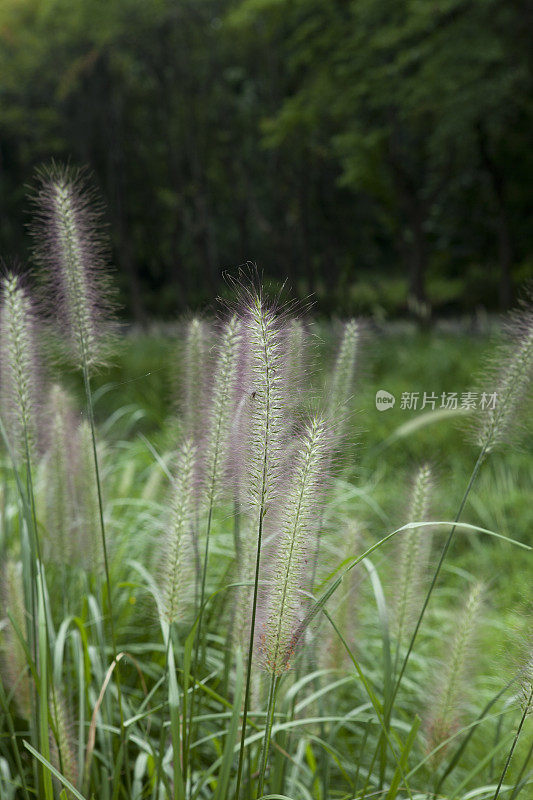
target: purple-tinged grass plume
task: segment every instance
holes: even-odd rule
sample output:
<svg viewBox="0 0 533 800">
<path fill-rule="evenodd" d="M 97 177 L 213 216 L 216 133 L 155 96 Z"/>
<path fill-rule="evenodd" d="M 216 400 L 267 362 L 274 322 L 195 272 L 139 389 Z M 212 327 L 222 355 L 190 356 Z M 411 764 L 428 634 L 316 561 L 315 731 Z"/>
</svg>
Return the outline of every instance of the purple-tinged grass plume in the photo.
<svg viewBox="0 0 533 800">
<path fill-rule="evenodd" d="M 192 536 L 195 508 L 195 480 L 197 451 L 195 446 L 189 438 L 181 446 L 176 464 L 175 477 L 172 483 L 170 499 L 170 516 L 164 542 L 161 549 L 160 604 L 163 617 L 168 624 L 186 621 L 190 610 L 194 583 L 194 557 Z"/>
<path fill-rule="evenodd" d="M 346 413 L 347 407 L 352 396 L 361 336 L 361 330 L 360 325 L 354 318 L 345 323 L 340 344 L 331 376 L 328 391 L 329 400 L 328 407 L 328 412 L 330 419 L 337 420 L 337 434 L 342 436 L 342 415 Z"/>
<path fill-rule="evenodd" d="M 201 641 L 203 612 L 209 555 L 210 538 L 214 507 L 222 489 L 224 473 L 227 467 L 227 457 L 230 438 L 232 418 L 234 411 L 241 340 L 241 323 L 235 315 L 227 323 L 222 332 L 216 352 L 212 383 L 208 390 L 209 398 L 205 414 L 198 410 L 198 399 L 195 408 L 196 414 L 205 431 L 202 438 L 201 473 L 201 500 L 207 514 L 204 555 L 200 587 L 200 612 L 197 631 L 198 641 Z M 198 364 L 199 371 L 198 378 L 205 379 L 206 364 Z"/>
<path fill-rule="evenodd" d="M 22 580 L 21 565 L 11 560 L 7 560 L 3 566 L 1 598 L 2 602 L 2 612 L 6 616 L 5 625 L 0 635 L 0 656 L 1 673 L 5 689 L 11 693 L 18 712 L 24 719 L 30 719 L 31 711 L 31 689 L 28 665 L 24 647 L 18 635 L 13 626 L 13 621 L 23 639 L 26 635 L 26 618 Z M 7 617 L 8 612 L 11 618 Z"/>
<path fill-rule="evenodd" d="M 426 571 L 429 552 L 430 538 L 429 530 L 422 528 L 417 528 L 404 531 L 399 539 L 397 558 L 398 570 L 396 574 L 396 597 L 395 610 L 398 646 L 407 628 L 411 623 L 416 613 L 417 605 L 421 606 L 421 592 Z M 420 522 L 426 520 L 428 515 L 432 485 L 432 473 L 428 464 L 419 467 L 414 479 L 408 512 L 408 522 Z"/>
<path fill-rule="evenodd" d="M 306 425 L 296 452 L 293 472 L 285 495 L 279 500 L 280 508 L 272 523 L 278 530 L 273 546 L 274 552 L 272 562 L 269 566 L 268 592 L 260 610 L 260 622 L 257 638 L 258 655 L 261 666 L 270 673 L 279 676 L 289 669 L 303 632 L 302 626 L 309 599 L 311 563 L 319 531 L 320 505 L 323 499 L 330 456 L 331 439 L 325 419 L 315 415 Z"/>
<path fill-rule="evenodd" d="M 208 390 L 209 397 L 205 419 L 201 420 L 205 433 L 202 444 L 202 492 L 204 501 L 210 512 L 214 503 L 222 488 L 224 471 L 226 469 L 232 419 L 234 412 L 241 342 L 241 321 L 234 315 L 224 326 L 216 352 L 214 372 L 212 383 Z M 196 400 L 196 412 L 199 404 Z"/>
<path fill-rule="evenodd" d="M 70 349 L 75 362 L 81 369 L 90 371 L 108 361 L 114 293 L 108 271 L 108 245 L 104 232 L 101 205 L 82 170 L 74 170 L 54 164 L 37 172 L 37 184 L 33 198 L 36 211 L 33 228 L 36 261 L 44 270 L 44 277 L 49 286 L 49 314 L 63 319 L 70 342 Z"/>
<path fill-rule="evenodd" d="M 182 356 L 182 375 L 180 391 L 180 405 L 184 436 L 191 437 L 197 442 L 203 437 L 205 426 L 204 412 L 207 404 L 206 393 L 210 375 L 211 365 L 210 358 L 211 332 L 207 322 L 198 317 L 194 317 L 188 322 Z"/>
<path fill-rule="evenodd" d="M 43 555 L 45 559 L 62 565 L 71 564 L 79 555 L 80 504 L 78 494 L 80 475 L 80 448 L 79 433 L 71 399 L 67 392 L 59 385 L 53 385 L 50 391 L 47 412 L 46 438 L 48 439 L 44 467 L 44 520 L 46 532 Z"/>
<path fill-rule="evenodd" d="M 448 644 L 444 663 L 438 672 L 437 680 L 428 689 L 430 695 L 424 720 L 428 753 L 438 747 L 458 729 L 462 714 L 461 704 L 464 699 L 469 664 L 472 656 L 479 627 L 479 620 L 483 597 L 483 586 L 479 582 L 470 591 L 462 612 L 454 625 L 454 636 Z M 442 747 L 435 755 L 436 759 L 441 760 L 447 747 Z"/>
<path fill-rule="evenodd" d="M 102 555 L 109 608 L 109 622 L 113 651 L 117 653 L 112 603 L 113 604 L 106 536 L 102 485 L 98 459 L 91 379 L 94 370 L 108 361 L 111 338 L 111 323 L 114 293 L 107 267 L 107 242 L 103 234 L 101 206 L 82 171 L 75 171 L 53 164 L 37 173 L 37 184 L 33 198 L 36 212 L 33 229 L 36 260 L 43 269 L 43 278 L 48 284 L 48 309 L 51 317 L 63 319 L 70 347 L 69 351 L 74 362 L 83 374 L 94 466 L 87 472 L 93 477 L 96 491 Z M 118 679 L 118 698 L 121 721 L 121 735 L 124 735 L 120 679 Z"/>
<path fill-rule="evenodd" d="M 39 415 L 40 368 L 37 343 L 36 318 L 28 295 L 22 286 L 19 277 L 9 271 L 2 281 L 2 301 L 0 313 L 0 385 L 1 407 L 4 426 L 15 456 L 24 461 L 29 457 L 33 462 L 37 446 L 39 429 L 38 419 Z"/>
<path fill-rule="evenodd" d="M 262 796 L 279 679 L 290 669 L 297 649 L 305 633 L 312 572 L 311 566 L 319 532 L 320 512 L 330 461 L 331 436 L 324 418 L 315 414 L 307 423 L 300 438 L 294 461 L 293 473 L 283 496 L 279 498 L 279 512 L 273 514 L 269 524 L 276 528 L 266 594 L 261 599 L 257 637 L 258 664 L 271 676 L 265 732 L 259 770 L 258 797 Z"/>
<path fill-rule="evenodd" d="M 47 444 L 44 462 L 44 484 L 43 488 L 45 537 L 43 554 L 46 560 L 64 567 L 80 565 L 86 570 L 98 572 L 103 568 L 103 557 L 97 488 L 91 429 L 87 420 L 77 421 L 72 399 L 62 386 L 54 385 L 50 390 L 47 414 L 46 436 Z"/>
<path fill-rule="evenodd" d="M 302 320 L 296 317 L 289 320 L 285 327 L 284 333 L 285 339 L 285 354 L 284 358 L 285 364 L 285 371 L 288 396 L 293 407 L 297 407 L 301 402 L 301 393 L 305 377 L 309 370 L 308 355 L 308 332 Z"/>
</svg>

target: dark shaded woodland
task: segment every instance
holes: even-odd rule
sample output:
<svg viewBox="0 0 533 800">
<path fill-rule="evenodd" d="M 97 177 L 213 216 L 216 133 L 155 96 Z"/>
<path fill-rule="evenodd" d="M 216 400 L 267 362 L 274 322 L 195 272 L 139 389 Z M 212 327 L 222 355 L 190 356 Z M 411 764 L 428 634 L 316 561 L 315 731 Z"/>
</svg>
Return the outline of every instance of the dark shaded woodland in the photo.
<svg viewBox="0 0 533 800">
<path fill-rule="evenodd" d="M 202 305 L 224 288 L 220 273 L 252 260 L 274 281 L 288 280 L 298 296 L 315 295 L 317 309 L 322 312 L 427 315 L 509 307 L 520 284 L 533 274 L 533 234 L 531 226 L 533 83 L 532 63 L 533 5 L 529 0 L 444 0 L 438 3 L 404 0 L 180 0 L 3 0 L 0 11 L 0 248 L 4 258 L 29 258 L 26 188 L 37 165 L 52 158 L 90 167 L 105 201 L 127 314 L 139 321 Z"/>
</svg>

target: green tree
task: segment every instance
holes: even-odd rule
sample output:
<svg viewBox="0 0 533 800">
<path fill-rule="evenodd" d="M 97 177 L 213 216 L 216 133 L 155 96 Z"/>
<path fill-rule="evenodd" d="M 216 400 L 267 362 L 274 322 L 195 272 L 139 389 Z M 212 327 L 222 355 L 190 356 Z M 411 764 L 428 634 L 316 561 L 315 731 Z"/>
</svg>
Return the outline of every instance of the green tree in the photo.
<svg viewBox="0 0 533 800">
<path fill-rule="evenodd" d="M 514 252 L 511 199 L 512 163 L 518 152 L 527 153 L 526 137 L 514 136 L 511 142 L 508 132 L 531 125 L 531 55 L 524 27 L 532 28 L 525 2 L 510 4 L 497 0 L 445 0 L 437 5 L 415 0 L 357 0 L 325 3 L 315 0 L 244 0 L 232 14 L 233 23 L 249 30 L 267 19 L 272 42 L 284 30 L 286 65 L 291 77 L 286 97 L 264 125 L 266 143 L 278 147 L 296 137 L 305 142 L 323 132 L 342 167 L 341 183 L 373 198 L 379 218 L 395 242 L 407 271 L 411 296 L 419 307 L 427 302 L 425 278 L 438 235 L 434 235 L 449 195 L 457 194 L 457 186 L 477 185 L 481 202 L 485 204 L 485 225 L 494 229 L 500 268 L 500 302 L 504 307 L 511 301 Z M 469 239 L 469 220 L 455 216 L 453 222 L 462 239 Z"/>
</svg>

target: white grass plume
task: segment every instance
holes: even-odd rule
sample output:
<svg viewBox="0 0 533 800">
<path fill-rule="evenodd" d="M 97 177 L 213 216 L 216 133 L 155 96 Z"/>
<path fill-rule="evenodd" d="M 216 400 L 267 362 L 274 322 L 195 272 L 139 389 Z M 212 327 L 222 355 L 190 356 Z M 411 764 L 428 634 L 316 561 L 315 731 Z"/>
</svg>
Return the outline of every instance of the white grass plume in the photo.
<svg viewBox="0 0 533 800">
<path fill-rule="evenodd" d="M 243 337 L 247 352 L 248 363 L 245 375 L 245 384 L 241 401 L 246 419 L 244 426 L 246 433 L 245 442 L 241 444 L 241 456 L 245 477 L 246 493 L 244 499 L 257 523 L 265 514 L 278 488 L 283 461 L 283 438 L 287 423 L 287 406 L 284 391 L 283 358 L 283 341 L 277 315 L 267 306 L 260 293 L 249 293 L 242 321 Z"/>
<path fill-rule="evenodd" d="M 209 405 L 204 423 L 207 430 L 203 443 L 203 495 L 208 508 L 214 503 L 222 487 L 224 470 L 226 466 L 232 419 L 234 413 L 241 340 L 241 322 L 234 316 L 225 324 L 217 349 L 215 370 L 212 385 L 209 391 Z"/>
<path fill-rule="evenodd" d="M 417 602 L 421 605 L 420 594 L 427 564 L 430 540 L 429 530 L 422 528 L 408 529 L 401 535 L 398 547 L 398 569 L 395 573 L 397 590 L 396 605 L 397 638 L 400 643 L 407 627 L 411 622 L 416 612 Z M 426 464 L 420 467 L 415 475 L 408 512 L 408 522 L 420 522 L 426 520 L 428 515 L 432 485 L 432 475 L 430 467 Z"/>
<path fill-rule="evenodd" d="M 533 303 L 523 303 L 523 307 L 512 319 L 506 330 L 515 345 L 501 347 L 487 373 L 485 397 L 488 406 L 478 410 L 475 419 L 473 435 L 477 444 L 487 452 L 494 450 L 497 446 L 505 443 L 511 436 L 522 406 L 530 389 L 533 372 Z M 493 408 L 490 401 L 491 395 L 495 395 L 495 404 Z"/>
<path fill-rule="evenodd" d="M 460 723 L 461 713 L 461 702 L 464 698 L 466 677 L 479 626 L 479 618 L 483 597 L 483 584 L 477 583 L 472 588 L 467 598 L 462 612 L 454 625 L 454 636 L 448 644 L 447 653 L 436 682 L 428 688 L 431 696 L 425 716 L 424 725 L 426 733 L 428 751 L 432 750 L 454 733 Z M 443 758 L 445 747 L 438 752 L 438 759 Z"/>
<path fill-rule="evenodd" d="M 38 437 L 38 426 L 40 370 L 37 352 L 36 329 L 36 319 L 30 299 L 21 284 L 19 276 L 8 272 L 2 281 L 2 302 L 0 314 L 0 360 L 1 404 L 4 425 L 15 455 L 24 461 L 27 455 L 34 461 Z"/>
<path fill-rule="evenodd" d="M 2 611 L 6 618 L 0 640 L 0 664 L 2 668 L 2 678 L 5 688 L 11 690 L 18 713 L 26 719 L 30 719 L 31 711 L 31 688 L 28 665 L 24 648 L 15 630 L 11 621 L 7 616 L 8 612 L 14 621 L 22 637 L 26 637 L 26 619 L 22 581 L 21 564 L 8 559 L 3 566 L 1 591 Z"/>
<path fill-rule="evenodd" d="M 169 519 L 166 534 L 161 549 L 160 589 L 161 597 L 160 602 L 164 619 L 170 624 L 174 622 L 182 622 L 186 620 L 191 606 L 191 598 L 194 579 L 194 558 L 192 534 L 195 506 L 195 478 L 197 451 L 191 440 L 187 438 L 181 446 L 178 456 L 174 479 L 171 486 Z"/>
<path fill-rule="evenodd" d="M 205 425 L 205 419 L 202 413 L 206 405 L 206 399 L 205 395 L 210 373 L 210 364 L 209 353 L 211 338 L 208 324 L 199 317 L 194 317 L 188 322 L 182 356 L 182 372 L 180 392 L 181 404 L 180 404 L 184 435 L 192 438 L 198 442 L 203 436 Z"/>
</svg>

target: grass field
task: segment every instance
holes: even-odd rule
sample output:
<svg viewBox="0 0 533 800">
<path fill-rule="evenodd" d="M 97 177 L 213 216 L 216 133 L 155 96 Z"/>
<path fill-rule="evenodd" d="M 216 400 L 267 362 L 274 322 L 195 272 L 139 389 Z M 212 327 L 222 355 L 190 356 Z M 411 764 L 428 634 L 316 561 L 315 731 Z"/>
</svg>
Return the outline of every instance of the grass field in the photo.
<svg viewBox="0 0 533 800">
<path fill-rule="evenodd" d="M 233 629 L 238 581 L 235 571 L 235 516 L 227 501 L 214 509 L 202 637 L 194 651 L 194 613 L 164 628 L 155 601 L 168 519 L 169 483 L 182 430 L 178 399 L 184 372 L 176 335 L 125 334 L 118 344 L 112 366 L 96 374 L 93 384 L 113 605 L 98 569 L 61 551 L 47 511 L 51 486 L 44 457 L 35 470 L 35 497 L 49 599 L 50 688 L 50 747 L 47 759 L 41 738 L 16 697 L 37 666 L 10 628 L 16 603 L 4 587 L 3 657 L 0 756 L 0 797 L 47 797 L 46 782 L 22 742 L 40 742 L 40 752 L 67 780 L 66 796 L 91 798 L 234 797 L 244 684 L 242 657 Z M 325 800 L 373 797 L 493 798 L 521 716 L 521 673 L 531 649 L 531 557 L 528 551 L 476 529 L 458 529 L 439 577 L 396 698 L 388 705 L 414 622 L 406 618 L 403 638 L 398 635 L 398 593 L 405 562 L 399 535 L 382 545 L 345 577 L 324 608 L 346 641 L 344 645 L 323 613 L 314 618 L 290 670 L 280 679 L 263 796 Z M 428 520 L 453 521 L 479 452 L 464 433 L 468 414 L 443 414 L 438 407 L 442 393 L 476 391 L 483 359 L 494 348 L 486 335 L 463 332 L 421 332 L 400 328 L 366 333 L 346 414 L 348 430 L 334 479 L 320 513 L 321 541 L 313 594 L 318 598 L 337 576 L 340 562 L 347 563 L 408 522 L 413 479 L 422 464 L 430 465 L 432 476 Z M 532 428 L 524 426 L 517 442 L 487 457 L 467 502 L 461 521 L 532 545 Z M 270 677 L 256 667 L 253 672 L 241 796 L 256 797 Z M 324 396 L 324 384 L 338 348 L 341 327 L 322 324 L 313 329 L 310 364 L 297 403 L 310 410 L 313 395 Z M 5 459 L 1 548 L 5 563 L 24 559 L 23 511 Z M 517 744 L 500 792 L 502 797 L 528 799 L 533 788 L 532 732 L 529 718 Z M 414 566 L 411 594 L 416 616 L 450 527 L 423 528 L 425 562 Z M 439 398 L 436 409 L 401 409 L 403 392 L 433 393 Z M 83 387 L 76 374 L 63 371 L 58 376 L 74 395 L 76 418 L 85 416 Z M 127 654 L 105 679 L 114 654 L 109 634 L 109 610 L 112 606 L 116 652 Z M 396 396 L 395 408 L 379 412 L 374 398 L 380 388 Z M 14 674 L 16 657 L 27 666 Z M 200 588 L 189 588 L 191 605 Z"/>
</svg>

